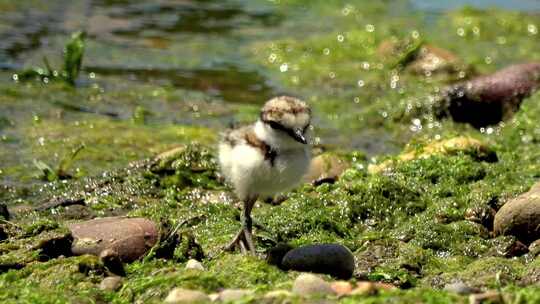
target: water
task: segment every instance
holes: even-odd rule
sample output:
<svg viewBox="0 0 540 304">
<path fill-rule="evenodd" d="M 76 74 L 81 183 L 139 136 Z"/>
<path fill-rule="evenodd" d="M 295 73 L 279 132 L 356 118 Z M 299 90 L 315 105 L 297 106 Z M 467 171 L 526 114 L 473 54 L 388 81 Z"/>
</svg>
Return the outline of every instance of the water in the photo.
<svg viewBox="0 0 540 304">
<path fill-rule="evenodd" d="M 482 9 L 489 8 L 498 8 L 517 11 L 536 13 L 540 12 L 540 1 L 536 0 L 520 0 L 516 1 L 500 0 L 463 0 L 443 1 L 421 0 L 410 0 L 413 9 L 429 12 L 440 13 L 450 10 L 458 9 L 464 6 L 469 6 Z"/>
<path fill-rule="evenodd" d="M 299 4 L 261 0 L 181 0 L 141 1 L 83 0 L 70 2 L 55 0 L 37 4 L 30 1 L 7 0 L 0 3 L 0 82 L 11 83 L 11 75 L 25 68 L 43 67 L 43 56 L 47 57 L 54 67 L 62 67 L 62 49 L 70 33 L 84 28 L 88 35 L 82 75 L 77 83 L 79 90 L 66 91 L 55 88 L 25 99 L 24 85 L 14 85 L 8 90 L 10 103 L 0 104 L 0 137 L 6 137 L 0 143 L 0 164 L 17 162 L 26 169 L 33 170 L 32 161 L 37 155 L 53 163 L 79 139 L 72 129 L 96 123 L 104 129 L 108 119 L 113 123 L 124 124 L 110 134 L 121 138 L 130 131 L 129 124 L 136 108 L 150 113 L 144 121 L 149 122 L 151 131 L 170 124 L 211 127 L 215 132 L 234 124 L 253 120 L 261 103 L 278 94 L 298 95 L 316 105 L 315 130 L 322 145 L 331 149 L 358 149 L 371 156 L 398 152 L 411 135 L 385 129 L 382 120 L 389 121 L 387 114 L 406 99 L 415 100 L 417 82 L 405 84 L 402 95 L 387 87 L 390 78 L 379 78 L 377 62 L 364 56 L 363 44 L 358 52 L 351 46 L 349 32 L 364 28 L 375 40 L 393 35 L 406 35 L 414 32 L 426 35 L 441 29 L 436 21 L 446 18 L 446 12 L 467 5 L 482 8 L 493 6 L 536 14 L 540 11 L 540 1 L 527 0 L 521 1 L 432 1 L 424 0 L 313 2 Z M 471 46 L 470 42 L 484 37 L 463 37 L 445 29 L 439 34 L 431 35 L 432 43 L 452 42 L 450 50 L 478 66 L 493 60 L 499 64 L 511 63 L 516 53 L 523 59 L 532 47 L 516 50 L 521 45 L 510 38 L 495 36 Z M 51 151 L 35 146 L 40 117 L 56 129 L 44 133 L 46 142 L 66 138 Z M 125 153 L 130 160 L 160 151 L 148 151 L 155 142 L 150 142 L 142 147 L 137 146 Z M 379 103 L 387 103 L 387 109 L 377 108 L 371 119 L 358 116 Z M 538 25 L 531 23 L 520 32 L 532 40 Z M 91 165 L 99 173 L 108 163 L 108 157 L 94 156 L 101 163 Z M 309 63 L 311 74 L 300 73 L 302 59 Z M 305 49 L 303 43 L 314 37 L 324 45 L 311 45 Z M 468 54 L 460 54 L 460 43 L 467 43 Z M 167 142 L 175 143 L 178 136 L 172 130 Z M 383 32 L 385 24 L 396 33 Z M 326 62 L 309 61 L 311 55 Z M 320 39 L 326 34 L 333 36 L 332 40 Z M 396 88 L 402 85 L 402 80 L 394 82 Z M 322 59 L 317 55 L 330 50 Z M 461 20 L 446 20 L 448 25 Z M 419 87 L 419 91 L 428 91 L 428 87 Z M 474 24 L 467 30 L 474 34 Z M 492 43 L 502 43 L 494 49 Z M 158 144 L 167 141 L 159 137 Z M 276 57 L 269 63 L 271 53 Z M 283 45 L 272 44 L 281 40 Z M 366 37 L 366 50 L 370 47 Z M 16 172 L 0 168 L 4 172 Z"/>
</svg>

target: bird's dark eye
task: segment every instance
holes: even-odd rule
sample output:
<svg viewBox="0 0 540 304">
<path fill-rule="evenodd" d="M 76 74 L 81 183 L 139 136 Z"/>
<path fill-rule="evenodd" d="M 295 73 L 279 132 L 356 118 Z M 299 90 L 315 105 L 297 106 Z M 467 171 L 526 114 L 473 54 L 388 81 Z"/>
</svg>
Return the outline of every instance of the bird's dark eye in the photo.
<svg viewBox="0 0 540 304">
<path fill-rule="evenodd" d="M 271 121 L 267 122 L 271 128 L 279 130 L 283 130 L 285 128 L 282 125 L 274 121 Z"/>
</svg>

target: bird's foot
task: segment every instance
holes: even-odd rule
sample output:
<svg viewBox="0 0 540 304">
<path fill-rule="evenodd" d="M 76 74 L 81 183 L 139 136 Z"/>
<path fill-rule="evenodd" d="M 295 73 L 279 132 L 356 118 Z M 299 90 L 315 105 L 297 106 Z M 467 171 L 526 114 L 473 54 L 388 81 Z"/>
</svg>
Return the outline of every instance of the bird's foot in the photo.
<svg viewBox="0 0 540 304">
<path fill-rule="evenodd" d="M 250 230 L 246 228 L 242 228 L 235 236 L 231 242 L 225 246 L 224 251 L 232 252 L 238 247 L 244 255 L 249 253 L 255 255 L 255 248 L 252 234 Z"/>
</svg>

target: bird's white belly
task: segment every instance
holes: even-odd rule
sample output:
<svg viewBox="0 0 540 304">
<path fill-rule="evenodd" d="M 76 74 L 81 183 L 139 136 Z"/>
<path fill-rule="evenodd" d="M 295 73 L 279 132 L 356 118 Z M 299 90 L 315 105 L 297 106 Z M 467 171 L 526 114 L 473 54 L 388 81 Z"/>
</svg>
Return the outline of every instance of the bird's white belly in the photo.
<svg viewBox="0 0 540 304">
<path fill-rule="evenodd" d="M 258 196 L 267 197 L 292 188 L 297 185 L 308 168 L 309 162 L 309 153 L 306 149 L 301 149 L 279 153 L 274 160 L 273 165 L 259 150 L 247 145 L 240 145 L 233 148 L 220 147 L 220 162 L 224 173 L 226 177 L 233 185 L 240 199 L 245 199 L 252 196 Z"/>
</svg>

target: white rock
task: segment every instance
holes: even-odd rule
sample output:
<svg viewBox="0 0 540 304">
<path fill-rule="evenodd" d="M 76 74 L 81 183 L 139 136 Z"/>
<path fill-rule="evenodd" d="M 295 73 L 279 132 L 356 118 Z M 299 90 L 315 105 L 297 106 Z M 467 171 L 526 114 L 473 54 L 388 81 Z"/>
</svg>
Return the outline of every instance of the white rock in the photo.
<svg viewBox="0 0 540 304">
<path fill-rule="evenodd" d="M 204 271 L 205 269 L 201 262 L 198 261 L 194 259 L 190 259 L 186 264 L 185 269 L 193 269 L 197 270 Z"/>
<path fill-rule="evenodd" d="M 165 303 L 173 304 L 196 303 L 205 303 L 210 302 L 210 298 L 204 293 L 200 291 L 180 288 L 173 288 L 165 299 Z"/>
</svg>

